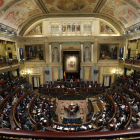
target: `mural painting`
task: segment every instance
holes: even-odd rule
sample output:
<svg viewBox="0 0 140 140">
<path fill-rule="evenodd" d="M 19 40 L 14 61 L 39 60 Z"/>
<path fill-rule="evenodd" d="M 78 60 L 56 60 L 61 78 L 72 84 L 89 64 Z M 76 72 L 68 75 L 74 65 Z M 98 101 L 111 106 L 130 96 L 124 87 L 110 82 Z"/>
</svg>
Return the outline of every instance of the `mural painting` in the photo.
<svg viewBox="0 0 140 140">
<path fill-rule="evenodd" d="M 127 15 L 125 18 L 130 22 L 132 22 L 132 19 Z"/>
<path fill-rule="evenodd" d="M 51 12 L 56 12 L 56 11 L 60 12 L 64 11 L 69 12 L 84 11 L 88 12 L 90 11 L 92 12 L 98 1 L 96 0 L 43 0 L 46 5 L 46 8 Z"/>
<path fill-rule="evenodd" d="M 124 5 L 128 5 L 126 3 L 120 0 L 114 1 L 116 0 L 108 0 L 104 6 L 101 10 L 102 13 L 106 12 L 104 13 L 114 16 L 114 11 L 119 7 Z"/>
<path fill-rule="evenodd" d="M 103 34 L 115 34 L 115 32 L 110 26 L 103 22 L 100 22 L 100 33 Z"/>
<path fill-rule="evenodd" d="M 25 11 L 29 13 L 29 16 L 33 16 L 33 15 L 41 13 L 41 12 L 37 5 L 31 0 L 29 1 L 25 0 L 20 2 L 16 5 L 18 6 L 25 9 Z"/>
<path fill-rule="evenodd" d="M 128 14 L 135 20 L 139 17 L 131 10 L 128 10 Z"/>
<path fill-rule="evenodd" d="M 128 24 L 128 23 L 125 18 L 121 17 L 118 18 L 124 23 L 122 24 Z"/>
<path fill-rule="evenodd" d="M 44 59 L 43 56 L 43 45 L 31 45 L 29 46 L 25 46 L 26 62 L 27 61 L 40 61 Z"/>
<path fill-rule="evenodd" d="M 70 32 L 80 32 L 80 23 L 62 23 L 62 32 L 67 32 L 65 31 Z M 55 30 L 55 32 L 56 32 L 56 31 Z"/>
<path fill-rule="evenodd" d="M 14 25 L 19 26 L 19 25 L 23 20 L 23 18 L 21 18 L 17 20 Z"/>
<path fill-rule="evenodd" d="M 0 0 L 0 8 L 4 3 L 4 1 L 2 0 Z"/>
<path fill-rule="evenodd" d="M 59 2 L 57 4 L 57 8 L 61 10 L 70 11 L 75 11 L 83 9 L 85 6 L 85 2 L 82 0 L 74 1 L 76 0 L 69 0 L 65 1 L 63 0 L 59 0 Z"/>
<path fill-rule="evenodd" d="M 6 21 L 8 21 L 14 16 L 15 12 L 13 11 L 9 13 L 4 19 Z"/>
<path fill-rule="evenodd" d="M 15 16 L 11 21 L 10 23 L 13 24 L 17 19 Z"/>
<path fill-rule="evenodd" d="M 100 60 L 117 60 L 117 51 L 118 45 L 115 45 L 111 44 L 113 45 L 107 44 L 100 44 Z"/>
<path fill-rule="evenodd" d="M 26 35 L 42 35 L 42 23 L 40 23 L 38 24 L 31 29 Z"/>
</svg>

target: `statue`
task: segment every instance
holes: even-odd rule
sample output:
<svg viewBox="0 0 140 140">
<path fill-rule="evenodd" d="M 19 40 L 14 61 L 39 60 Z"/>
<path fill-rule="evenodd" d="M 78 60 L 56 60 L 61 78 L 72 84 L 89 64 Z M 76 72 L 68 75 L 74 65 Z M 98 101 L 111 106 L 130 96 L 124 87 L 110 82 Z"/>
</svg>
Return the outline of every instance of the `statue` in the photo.
<svg viewBox="0 0 140 140">
<path fill-rule="evenodd" d="M 87 45 L 85 48 L 85 54 L 84 52 L 85 56 L 85 62 L 89 62 L 90 60 L 90 54 L 89 47 Z"/>
<path fill-rule="evenodd" d="M 59 57 L 58 59 L 59 55 L 58 52 L 58 48 L 56 47 L 54 47 L 53 52 L 53 62 L 58 62 L 58 61 Z"/>
</svg>

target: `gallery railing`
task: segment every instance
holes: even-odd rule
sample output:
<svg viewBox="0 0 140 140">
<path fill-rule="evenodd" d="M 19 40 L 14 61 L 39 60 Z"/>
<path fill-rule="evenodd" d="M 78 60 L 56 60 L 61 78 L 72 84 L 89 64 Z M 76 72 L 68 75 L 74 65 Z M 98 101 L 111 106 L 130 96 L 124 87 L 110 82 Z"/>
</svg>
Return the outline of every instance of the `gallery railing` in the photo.
<svg viewBox="0 0 140 140">
<path fill-rule="evenodd" d="M 140 136 L 140 129 L 126 130 L 111 131 L 95 132 L 85 132 L 87 133 L 79 132 L 52 132 L 32 131 L 17 130 L 1 129 L 0 130 L 0 136 L 5 137 L 3 136 L 9 137 L 13 137 L 26 138 L 43 139 L 74 139 L 103 139 L 120 138 L 120 137 L 123 138 L 137 137 Z"/>
<path fill-rule="evenodd" d="M 135 65 L 139 65 L 140 67 L 140 60 L 127 59 L 125 59 L 125 63 Z"/>
</svg>

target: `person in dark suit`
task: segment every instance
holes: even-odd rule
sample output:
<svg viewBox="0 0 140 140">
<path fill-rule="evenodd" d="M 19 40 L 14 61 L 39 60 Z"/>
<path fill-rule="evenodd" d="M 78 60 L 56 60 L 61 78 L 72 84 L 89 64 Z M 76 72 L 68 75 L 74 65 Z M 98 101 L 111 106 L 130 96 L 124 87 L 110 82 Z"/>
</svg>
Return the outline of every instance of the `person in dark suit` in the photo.
<svg viewBox="0 0 140 140">
<path fill-rule="evenodd" d="M 74 111 L 78 112 L 79 108 L 78 104 L 77 103 L 75 108 L 76 110 Z"/>
<path fill-rule="evenodd" d="M 24 55 L 22 47 L 19 51 L 20 51 L 20 60 L 24 60 Z"/>
<path fill-rule="evenodd" d="M 72 85 L 71 83 L 70 88 L 74 88 L 73 83 Z"/>
</svg>

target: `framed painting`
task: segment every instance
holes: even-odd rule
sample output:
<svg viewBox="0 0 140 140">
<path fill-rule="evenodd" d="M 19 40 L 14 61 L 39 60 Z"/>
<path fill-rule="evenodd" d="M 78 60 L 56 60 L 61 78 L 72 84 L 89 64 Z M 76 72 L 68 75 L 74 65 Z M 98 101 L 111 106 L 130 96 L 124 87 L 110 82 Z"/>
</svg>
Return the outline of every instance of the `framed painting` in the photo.
<svg viewBox="0 0 140 140">
<path fill-rule="evenodd" d="M 28 61 L 32 61 L 36 62 L 40 61 L 44 61 L 44 52 L 43 54 L 44 50 L 44 46 L 42 43 L 41 45 L 37 44 L 38 45 L 26 45 L 25 48 L 25 57 L 26 55 L 25 60 Z"/>
<path fill-rule="evenodd" d="M 117 54 L 118 48 L 118 44 L 100 44 L 100 52 L 99 56 L 100 58 L 98 59 L 103 60 L 117 60 Z"/>
<path fill-rule="evenodd" d="M 70 56 L 72 55 L 66 55 L 65 58 L 65 72 L 69 73 L 67 72 L 71 73 L 74 72 L 72 73 L 77 72 L 78 72 L 78 61 L 79 63 L 78 59 L 78 55 Z"/>
</svg>

